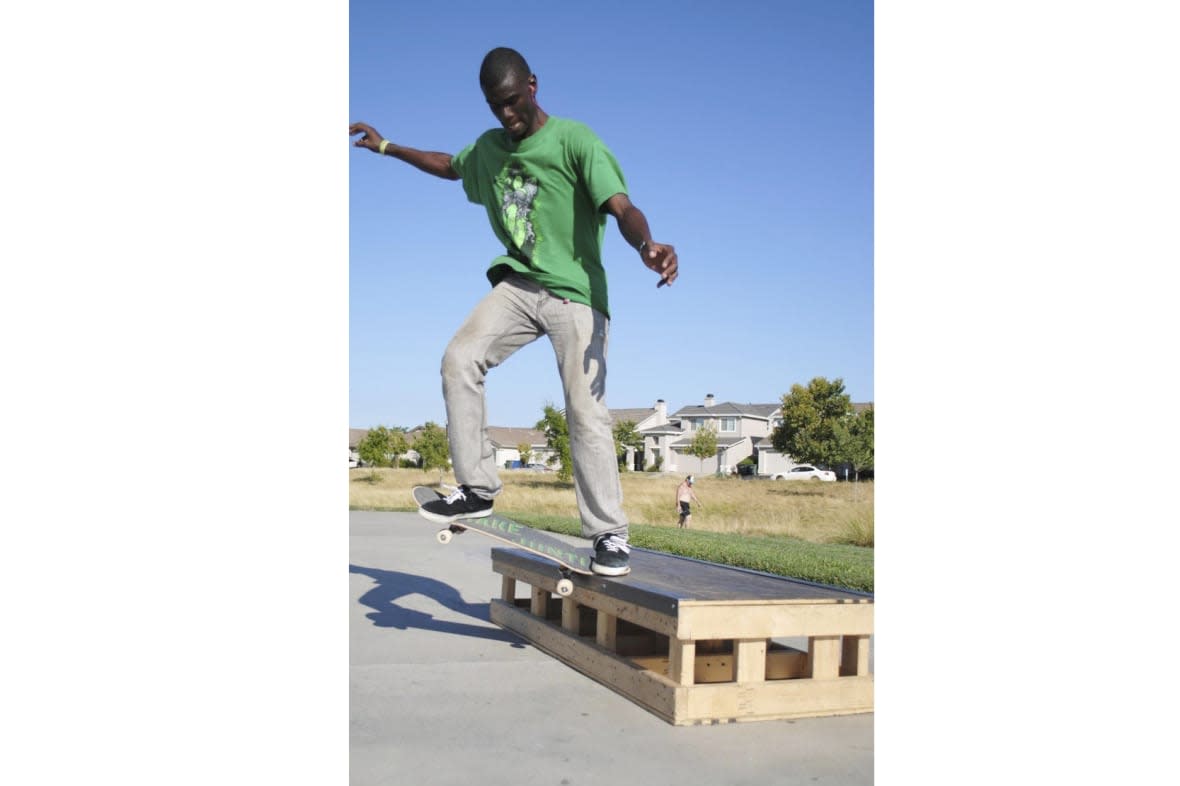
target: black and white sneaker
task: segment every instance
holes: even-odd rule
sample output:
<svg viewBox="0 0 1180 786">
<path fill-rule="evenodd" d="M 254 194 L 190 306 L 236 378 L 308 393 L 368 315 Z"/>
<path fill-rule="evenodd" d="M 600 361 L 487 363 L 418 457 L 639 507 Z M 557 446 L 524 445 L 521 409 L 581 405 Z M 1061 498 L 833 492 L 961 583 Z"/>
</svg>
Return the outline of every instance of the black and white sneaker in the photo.
<svg viewBox="0 0 1180 786">
<path fill-rule="evenodd" d="M 449 495 L 426 503 L 420 506 L 419 511 L 420 515 L 432 521 L 440 523 L 451 523 L 460 519 L 486 517 L 491 515 L 493 502 L 482 498 L 474 494 L 467 486 L 461 486 Z"/>
<path fill-rule="evenodd" d="M 610 534 L 596 538 L 594 542 L 595 554 L 591 568 L 594 573 L 609 576 L 618 576 L 625 575 L 630 572 L 629 561 L 629 548 L 626 536 Z"/>
</svg>

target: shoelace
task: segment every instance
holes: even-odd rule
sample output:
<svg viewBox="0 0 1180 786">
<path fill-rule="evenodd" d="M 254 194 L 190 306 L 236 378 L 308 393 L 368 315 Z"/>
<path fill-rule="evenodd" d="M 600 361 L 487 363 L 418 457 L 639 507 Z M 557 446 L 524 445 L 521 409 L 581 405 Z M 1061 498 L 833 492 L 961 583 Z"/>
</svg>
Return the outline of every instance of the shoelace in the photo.
<svg viewBox="0 0 1180 786">
<path fill-rule="evenodd" d="M 616 552 L 621 552 L 625 554 L 629 554 L 630 549 L 626 539 L 616 536 L 608 536 L 600 540 L 598 545 L 604 547 L 607 551 Z"/>
<path fill-rule="evenodd" d="M 452 493 L 444 499 L 445 503 L 449 505 L 459 501 L 466 501 L 466 495 L 462 487 L 454 489 Z"/>
</svg>

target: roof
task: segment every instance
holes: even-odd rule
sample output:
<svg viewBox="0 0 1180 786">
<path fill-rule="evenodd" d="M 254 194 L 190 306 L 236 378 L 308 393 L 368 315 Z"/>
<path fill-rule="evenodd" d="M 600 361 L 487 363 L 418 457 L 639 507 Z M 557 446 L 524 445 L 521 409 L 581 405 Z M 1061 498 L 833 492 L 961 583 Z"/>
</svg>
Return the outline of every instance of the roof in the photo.
<svg viewBox="0 0 1180 786">
<path fill-rule="evenodd" d="M 544 432 L 536 429 L 522 428 L 500 427 L 488 426 L 487 432 L 489 440 L 496 446 L 506 448 L 515 448 L 521 444 L 527 444 L 531 446 L 546 445 L 547 441 Z"/>
<path fill-rule="evenodd" d="M 750 417 L 767 420 L 777 411 L 782 408 L 780 403 L 758 404 L 741 404 L 730 402 L 724 402 L 710 407 L 698 405 L 685 406 L 673 413 L 672 417 L 708 417 L 729 416 Z"/>
<path fill-rule="evenodd" d="M 612 426 L 626 421 L 630 421 L 637 424 L 656 413 L 655 408 L 610 409 L 609 411 L 612 421 Z"/>
<path fill-rule="evenodd" d="M 718 449 L 725 449 L 745 441 L 749 441 L 751 437 L 743 436 L 717 436 L 716 441 Z M 691 445 L 695 437 L 696 431 L 692 434 L 670 443 L 669 447 L 676 449 L 687 448 Z"/>
<path fill-rule="evenodd" d="M 676 423 L 671 422 L 661 425 L 653 426 L 638 430 L 641 435 L 654 435 L 675 434 L 682 433 L 684 430 L 678 420 Z"/>
<path fill-rule="evenodd" d="M 349 428 L 349 449 L 355 449 L 368 433 L 369 429 L 357 429 Z"/>
</svg>

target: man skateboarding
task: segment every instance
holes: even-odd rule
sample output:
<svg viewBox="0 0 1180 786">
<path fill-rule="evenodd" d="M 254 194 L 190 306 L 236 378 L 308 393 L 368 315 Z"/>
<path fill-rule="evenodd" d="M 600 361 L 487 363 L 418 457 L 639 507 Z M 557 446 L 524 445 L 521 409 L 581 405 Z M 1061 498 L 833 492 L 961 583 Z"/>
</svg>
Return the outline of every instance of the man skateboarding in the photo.
<svg viewBox="0 0 1180 786">
<path fill-rule="evenodd" d="M 644 264 L 661 276 L 656 287 L 676 281 L 679 263 L 673 246 L 653 241 L 645 215 L 629 200 L 621 169 L 607 146 L 583 123 L 549 115 L 537 104 L 538 79 L 517 51 L 500 47 L 486 54 L 480 69 L 481 90 L 501 127 L 489 130 L 457 154 L 428 152 L 395 144 L 364 123 L 351 123 L 350 136 L 361 134 L 354 145 L 397 158 L 439 178 L 461 180 L 468 200 L 484 206 L 493 231 L 506 250 L 488 266 L 487 276 L 493 287 L 462 324 L 445 350 L 441 368 L 451 456 L 459 488 L 451 495 L 421 506 L 421 515 L 441 523 L 490 515 L 494 499 L 503 489 L 486 432 L 485 380 L 487 371 L 542 335 L 548 336 L 556 354 L 565 398 L 576 494 L 584 537 L 594 540 L 594 572 L 622 576 L 629 571 L 628 523 L 624 513 L 610 418 L 605 400 L 606 356 L 609 316 L 606 277 L 600 256 L 607 214 L 614 216 L 623 238 L 638 251 Z"/>
</svg>

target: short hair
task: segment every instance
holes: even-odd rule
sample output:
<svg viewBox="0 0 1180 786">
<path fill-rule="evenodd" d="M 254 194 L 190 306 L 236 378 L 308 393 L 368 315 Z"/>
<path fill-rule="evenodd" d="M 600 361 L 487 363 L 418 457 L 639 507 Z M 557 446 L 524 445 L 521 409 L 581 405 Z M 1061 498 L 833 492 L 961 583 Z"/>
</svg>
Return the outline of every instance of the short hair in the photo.
<svg viewBox="0 0 1180 786">
<path fill-rule="evenodd" d="M 498 47 L 488 52 L 482 63 L 480 71 L 480 80 L 481 86 L 492 88 L 496 87 L 512 76 L 527 80 L 532 74 L 528 64 L 520 53 L 513 49 L 505 47 Z"/>
</svg>

